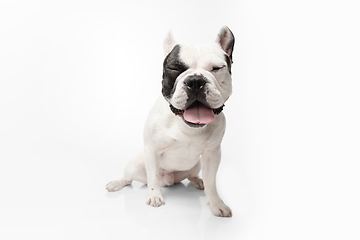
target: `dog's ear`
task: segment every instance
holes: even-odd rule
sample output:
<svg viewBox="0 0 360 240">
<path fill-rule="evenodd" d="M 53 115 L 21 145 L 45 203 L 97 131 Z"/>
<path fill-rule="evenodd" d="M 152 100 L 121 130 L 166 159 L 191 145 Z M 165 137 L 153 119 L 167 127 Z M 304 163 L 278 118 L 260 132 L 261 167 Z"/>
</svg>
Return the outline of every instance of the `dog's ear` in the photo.
<svg viewBox="0 0 360 240">
<path fill-rule="evenodd" d="M 163 44 L 164 52 L 165 56 L 167 56 L 172 50 L 176 44 L 175 40 L 171 31 L 171 29 L 167 34 L 164 40 Z"/>
<path fill-rule="evenodd" d="M 225 26 L 223 27 L 222 27 L 215 41 L 216 42 L 217 42 L 226 53 L 229 57 L 232 62 L 232 54 L 234 47 L 235 39 L 233 34 L 230 29 L 226 26 Z"/>
</svg>

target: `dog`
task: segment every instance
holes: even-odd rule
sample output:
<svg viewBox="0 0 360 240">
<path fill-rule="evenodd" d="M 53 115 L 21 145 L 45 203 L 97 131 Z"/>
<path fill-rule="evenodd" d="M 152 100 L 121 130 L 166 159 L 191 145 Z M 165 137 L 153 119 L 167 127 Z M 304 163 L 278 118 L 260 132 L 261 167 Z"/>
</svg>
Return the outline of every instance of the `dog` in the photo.
<svg viewBox="0 0 360 240">
<path fill-rule="evenodd" d="M 112 181 L 106 185 L 106 189 L 111 192 L 120 190 L 127 185 L 131 184 L 133 180 L 148 184 L 148 195 L 146 203 L 154 207 L 158 207 L 165 204 L 161 191 L 161 187 L 168 186 L 178 183 L 187 178 L 197 189 L 204 190 L 211 210 L 215 216 L 232 217 L 232 211 L 219 197 L 216 187 L 216 175 L 221 157 L 221 151 L 220 147 L 225 130 L 226 121 L 223 112 L 224 103 L 228 100 L 232 92 L 232 84 L 231 69 L 235 39 L 233 34 L 229 28 L 225 26 L 220 31 L 214 42 L 209 44 L 183 45 L 176 43 L 170 31 L 164 41 L 165 59 L 163 63 L 162 94 L 151 110 L 146 121 L 144 131 L 144 149 L 137 157 L 129 162 L 124 171 L 124 176 L 120 180 Z M 198 177 L 201 169 L 203 179 Z"/>
</svg>

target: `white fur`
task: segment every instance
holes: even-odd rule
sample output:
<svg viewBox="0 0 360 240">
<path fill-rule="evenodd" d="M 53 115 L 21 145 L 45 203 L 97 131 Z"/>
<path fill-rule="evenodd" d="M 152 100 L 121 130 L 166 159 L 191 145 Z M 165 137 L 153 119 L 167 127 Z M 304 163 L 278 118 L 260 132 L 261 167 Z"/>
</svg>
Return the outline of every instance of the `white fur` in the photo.
<svg viewBox="0 0 360 240">
<path fill-rule="evenodd" d="M 171 31 L 169 31 L 166 36 L 163 43 L 164 53 L 166 57 L 171 51 L 176 44 L 176 42 Z"/>
<path fill-rule="evenodd" d="M 223 68 L 215 73 L 211 72 L 213 66 L 227 66 L 223 56 L 225 54 L 218 44 L 214 43 L 210 44 L 181 46 L 180 59 L 188 65 L 189 69 L 180 75 L 179 75 L 176 81 L 176 89 L 171 99 L 167 99 L 176 109 L 184 109 L 188 97 L 182 86 L 183 86 L 186 78 L 193 75 L 200 74 L 204 76 L 208 80 L 204 88 L 208 90 L 207 99 L 206 99 L 211 108 L 215 109 L 221 107 L 231 94 L 232 90 L 231 78 L 230 74 L 227 70 L 227 68 Z"/>
<path fill-rule="evenodd" d="M 161 187 L 174 184 L 188 178 L 197 189 L 204 189 L 210 208 L 215 216 L 232 217 L 231 209 L 219 198 L 216 187 L 216 173 L 220 162 L 221 154 L 220 146 L 225 130 L 226 121 L 223 113 L 216 115 L 214 121 L 201 128 L 193 128 L 186 125 L 180 117 L 175 115 L 170 111 L 169 102 L 176 108 L 182 109 L 188 97 L 183 89 L 184 80 L 189 76 L 196 74 L 202 74 L 208 80 L 205 86 L 207 90 L 206 100 L 211 107 L 215 109 L 221 107 L 231 94 L 231 76 L 225 67 L 214 74 L 211 70 L 215 66 L 227 66 L 224 57 L 224 52 L 218 44 L 210 44 L 206 45 L 181 46 L 180 58 L 189 66 L 188 70 L 179 75 L 175 83 L 176 89 L 171 99 L 165 100 L 162 96 L 158 99 L 149 114 L 144 129 L 144 150 L 134 159 L 129 162 L 124 171 L 124 175 L 122 179 L 110 182 L 106 187 L 109 191 L 117 191 L 129 184 L 134 180 L 142 182 L 148 185 L 148 196 L 146 203 L 152 206 L 157 207 L 166 204 L 161 194 Z M 169 48 L 176 43 L 170 33 L 164 43 L 165 52 L 170 52 Z M 198 177 L 201 169 L 203 180 Z"/>
</svg>

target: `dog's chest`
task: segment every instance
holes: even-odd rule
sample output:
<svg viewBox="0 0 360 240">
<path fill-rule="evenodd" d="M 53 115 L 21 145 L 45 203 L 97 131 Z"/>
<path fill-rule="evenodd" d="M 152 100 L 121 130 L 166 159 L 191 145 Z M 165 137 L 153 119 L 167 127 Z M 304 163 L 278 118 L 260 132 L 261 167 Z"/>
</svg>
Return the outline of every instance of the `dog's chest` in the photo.
<svg viewBox="0 0 360 240">
<path fill-rule="evenodd" d="M 203 151 L 204 147 L 204 143 L 187 143 L 175 142 L 168 147 L 163 148 L 160 156 L 160 167 L 167 170 L 172 171 L 183 171 L 191 169 L 195 165 L 199 159 Z"/>
</svg>

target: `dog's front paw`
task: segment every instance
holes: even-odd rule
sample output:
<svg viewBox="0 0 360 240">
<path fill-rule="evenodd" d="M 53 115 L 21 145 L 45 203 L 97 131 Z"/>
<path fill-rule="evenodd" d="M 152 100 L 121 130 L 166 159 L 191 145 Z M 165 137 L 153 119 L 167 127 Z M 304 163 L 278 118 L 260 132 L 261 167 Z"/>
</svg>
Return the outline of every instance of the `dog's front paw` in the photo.
<svg viewBox="0 0 360 240">
<path fill-rule="evenodd" d="M 213 203 L 209 203 L 210 208 L 212 212 L 215 216 L 226 217 L 232 217 L 232 212 L 230 208 L 225 204 L 221 201 L 222 202 Z"/>
<path fill-rule="evenodd" d="M 149 195 L 146 202 L 148 206 L 149 205 L 154 207 L 158 207 L 162 205 L 165 205 L 164 199 L 161 194 L 157 194 L 159 195 Z"/>
</svg>

